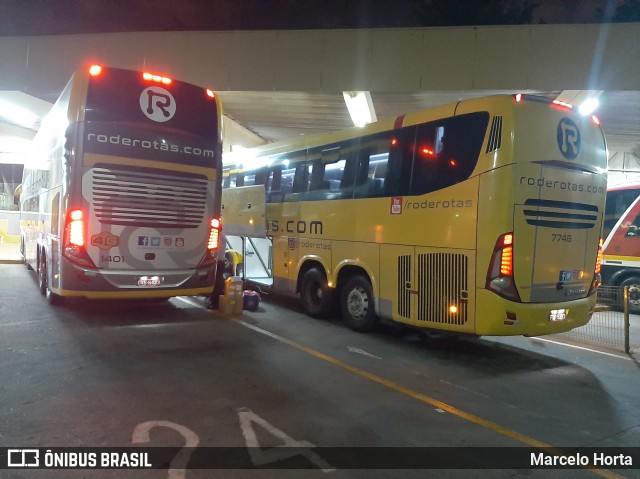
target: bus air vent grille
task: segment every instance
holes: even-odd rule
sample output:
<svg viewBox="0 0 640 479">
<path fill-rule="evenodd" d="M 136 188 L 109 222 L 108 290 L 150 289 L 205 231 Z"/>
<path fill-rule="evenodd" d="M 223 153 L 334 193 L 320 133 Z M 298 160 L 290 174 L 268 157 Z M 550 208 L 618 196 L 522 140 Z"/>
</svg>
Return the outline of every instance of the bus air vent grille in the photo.
<svg viewBox="0 0 640 479">
<path fill-rule="evenodd" d="M 494 116 L 492 122 L 489 139 L 487 145 L 486 154 L 497 150 L 501 147 L 501 135 L 503 119 L 502 116 Z"/>
<path fill-rule="evenodd" d="M 411 284 L 411 265 L 412 255 L 403 255 L 398 257 L 398 315 L 406 318 L 410 318 L 411 312 L 411 290 L 406 286 Z"/>
<path fill-rule="evenodd" d="M 595 227 L 598 219 L 598 207 L 594 205 L 580 203 L 550 200 L 536 199 L 528 199 L 525 202 L 523 211 L 527 224 L 541 227 L 567 229 L 591 229 Z"/>
<path fill-rule="evenodd" d="M 418 255 L 418 320 L 453 325 L 464 325 L 468 320 L 467 302 L 461 299 L 467 290 L 468 286 L 468 259 L 466 255 L 454 253 L 430 253 Z M 452 311 L 452 306 L 456 307 L 457 311 Z"/>
<path fill-rule="evenodd" d="M 166 228 L 197 228 L 204 219 L 207 201 L 207 181 L 204 176 L 179 174 L 175 172 L 162 172 L 156 170 L 113 168 L 103 168 L 97 167 L 92 170 L 92 202 L 97 219 L 104 224 L 143 227 Z"/>
</svg>

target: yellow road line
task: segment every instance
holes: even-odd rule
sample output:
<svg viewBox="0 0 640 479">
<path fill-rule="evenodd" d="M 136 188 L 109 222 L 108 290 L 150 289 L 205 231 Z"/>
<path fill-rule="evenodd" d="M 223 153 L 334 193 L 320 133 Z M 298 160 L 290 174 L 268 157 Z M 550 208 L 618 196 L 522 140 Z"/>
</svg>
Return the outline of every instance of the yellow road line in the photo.
<svg viewBox="0 0 640 479">
<path fill-rule="evenodd" d="M 504 427 L 498 424 L 466 412 L 448 404 L 420 393 L 344 362 L 340 360 L 263 329 L 239 319 L 231 318 L 234 322 L 280 342 L 360 376 L 382 385 L 388 388 L 440 409 L 458 417 L 488 429 L 531 447 L 541 449 L 553 455 L 569 455 L 561 450 L 550 445 Z M 608 479 L 619 479 L 624 478 L 610 471 L 594 467 L 583 467 L 595 474 Z"/>
</svg>

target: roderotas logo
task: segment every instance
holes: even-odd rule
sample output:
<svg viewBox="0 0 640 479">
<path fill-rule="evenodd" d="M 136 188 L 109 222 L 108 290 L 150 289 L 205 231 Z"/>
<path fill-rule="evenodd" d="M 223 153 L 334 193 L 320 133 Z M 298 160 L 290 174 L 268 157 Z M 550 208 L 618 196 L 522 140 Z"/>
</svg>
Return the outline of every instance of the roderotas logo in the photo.
<svg viewBox="0 0 640 479">
<path fill-rule="evenodd" d="M 567 160 L 574 160 L 579 154 L 581 146 L 581 138 L 579 129 L 575 122 L 568 118 L 563 118 L 559 123 L 557 129 L 557 142 L 561 153 Z"/>
<path fill-rule="evenodd" d="M 161 123 L 169 120 L 175 115 L 176 109 L 176 103 L 174 98 L 168 90 L 157 86 L 153 86 L 145 89 L 140 96 L 140 107 L 142 111 L 147 117 L 153 121 Z"/>
</svg>

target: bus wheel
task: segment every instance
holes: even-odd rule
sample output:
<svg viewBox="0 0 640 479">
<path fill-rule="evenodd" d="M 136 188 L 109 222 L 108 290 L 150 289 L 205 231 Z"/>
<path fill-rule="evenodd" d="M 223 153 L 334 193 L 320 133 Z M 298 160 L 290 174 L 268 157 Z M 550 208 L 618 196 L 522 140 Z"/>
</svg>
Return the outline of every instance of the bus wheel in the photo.
<svg viewBox="0 0 640 479">
<path fill-rule="evenodd" d="M 343 318 L 349 327 L 356 331 L 363 332 L 368 332 L 374 329 L 377 324 L 378 320 L 374 310 L 374 302 L 371 284 L 366 278 L 360 275 L 356 275 L 348 279 L 341 291 L 340 300 L 340 304 Z"/>
<path fill-rule="evenodd" d="M 629 312 L 633 314 L 640 314 L 640 277 L 634 276 L 624 280 L 620 285 L 622 287 L 629 286 Z"/>
<path fill-rule="evenodd" d="M 333 307 L 333 293 L 332 289 L 328 287 L 325 274 L 317 268 L 311 268 L 303 275 L 300 291 L 302 308 L 307 315 L 317 318 L 325 318 L 331 314 Z"/>
<path fill-rule="evenodd" d="M 47 290 L 47 275 L 46 258 L 43 252 L 39 257 L 38 268 L 38 286 L 41 294 L 45 295 Z"/>
</svg>

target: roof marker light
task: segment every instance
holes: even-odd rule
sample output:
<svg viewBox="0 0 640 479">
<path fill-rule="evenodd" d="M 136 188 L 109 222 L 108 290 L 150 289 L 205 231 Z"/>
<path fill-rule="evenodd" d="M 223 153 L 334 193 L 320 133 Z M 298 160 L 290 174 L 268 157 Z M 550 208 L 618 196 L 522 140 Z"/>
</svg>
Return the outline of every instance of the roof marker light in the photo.
<svg viewBox="0 0 640 479">
<path fill-rule="evenodd" d="M 211 98 L 215 98 L 215 94 L 213 90 L 207 89 L 206 90 L 206 95 Z"/>
<path fill-rule="evenodd" d="M 514 96 L 516 103 L 520 103 L 523 99 L 523 97 L 522 93 L 519 93 Z"/>
<path fill-rule="evenodd" d="M 601 124 L 599 117 L 595 115 L 592 115 L 591 118 L 592 122 L 597 125 L 600 126 Z"/>
<path fill-rule="evenodd" d="M 89 74 L 94 77 L 99 75 L 101 74 L 103 69 L 102 68 L 100 65 L 92 65 L 89 69 Z"/>
<path fill-rule="evenodd" d="M 564 108 L 573 109 L 573 105 L 563 101 L 555 99 L 555 100 L 552 101 L 552 104 L 559 106 Z"/>
<path fill-rule="evenodd" d="M 144 80 L 151 81 L 168 85 L 172 83 L 172 79 L 167 77 L 165 77 L 158 75 L 152 74 L 148 72 L 144 72 L 142 76 Z"/>
</svg>

